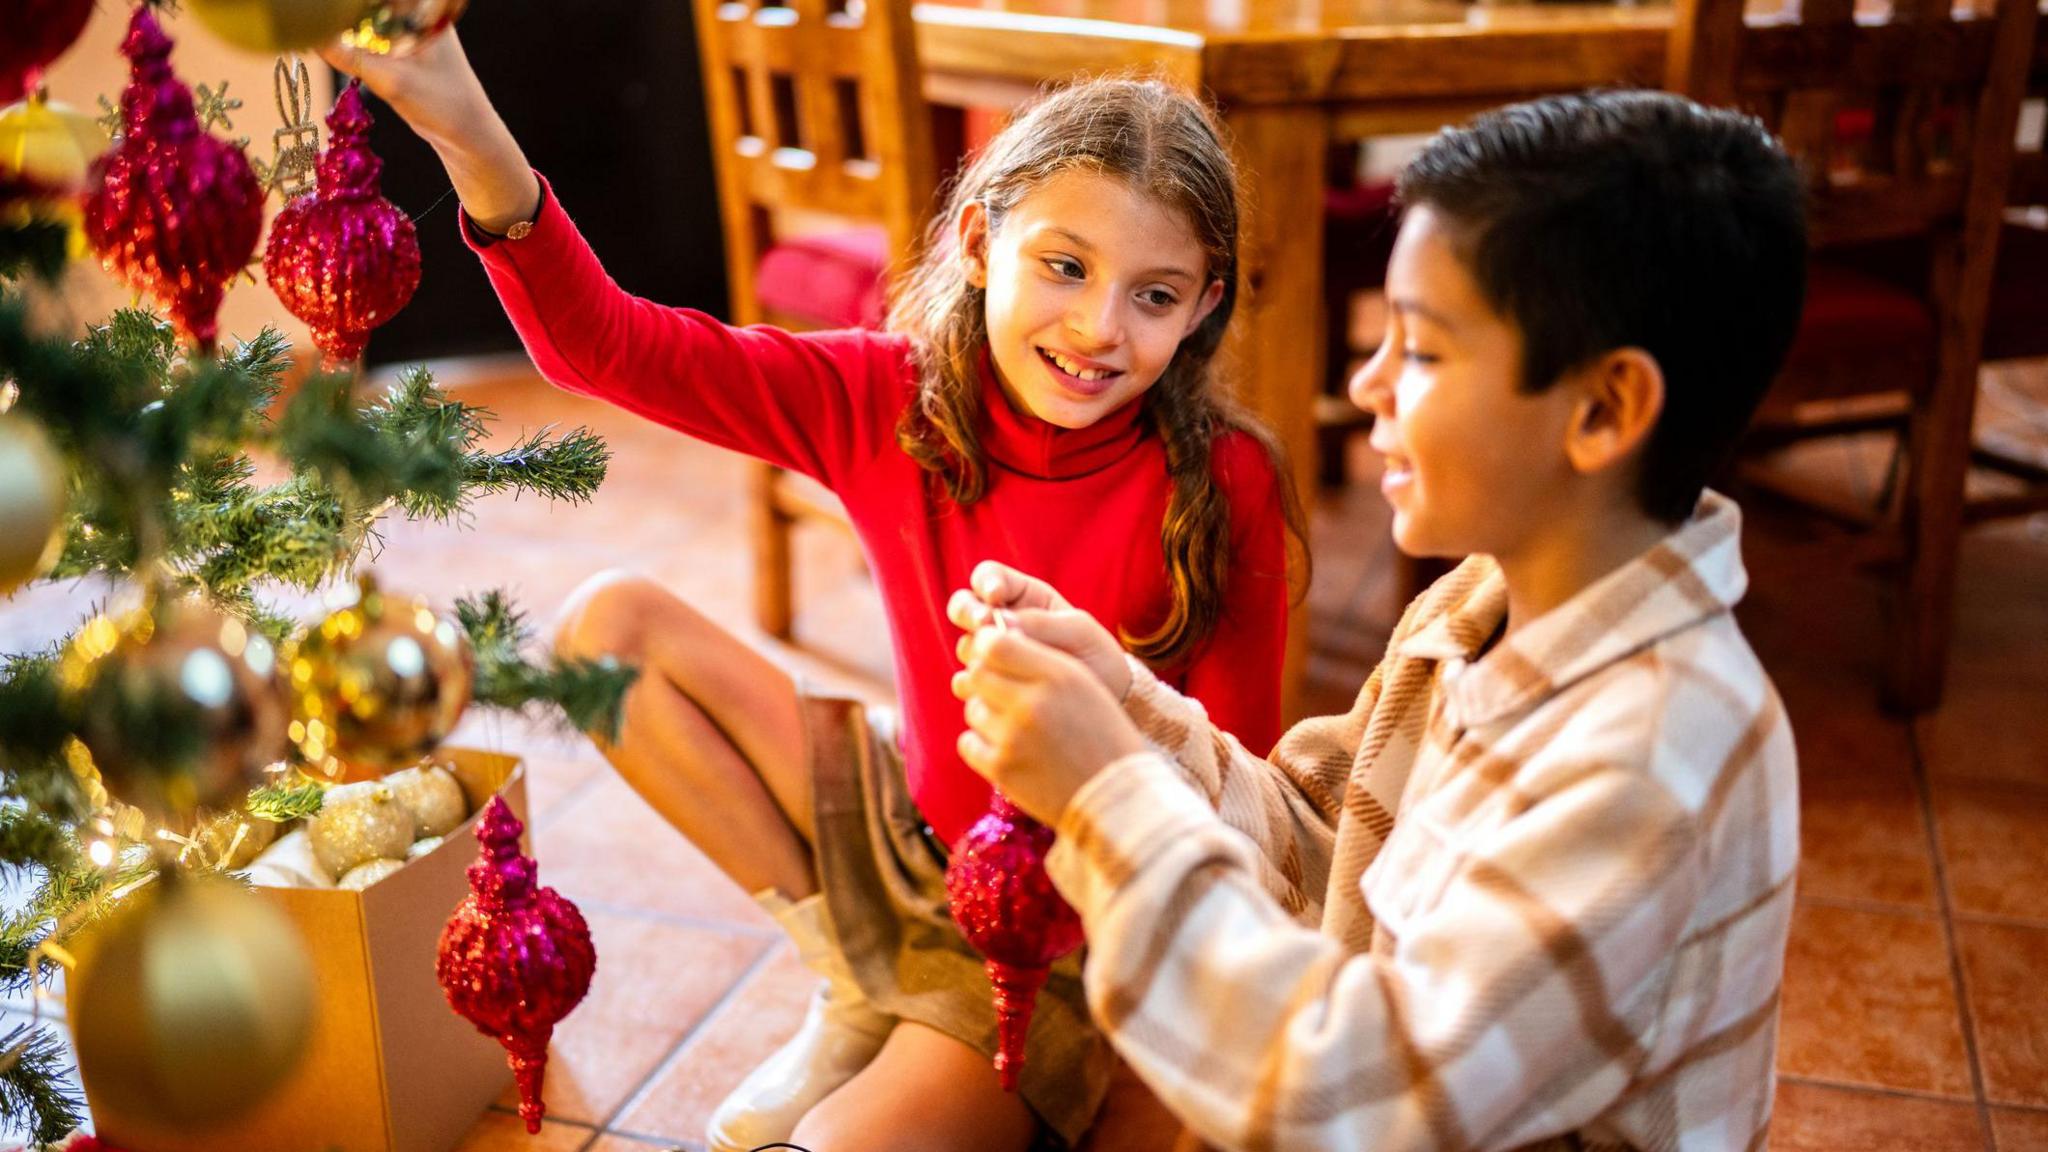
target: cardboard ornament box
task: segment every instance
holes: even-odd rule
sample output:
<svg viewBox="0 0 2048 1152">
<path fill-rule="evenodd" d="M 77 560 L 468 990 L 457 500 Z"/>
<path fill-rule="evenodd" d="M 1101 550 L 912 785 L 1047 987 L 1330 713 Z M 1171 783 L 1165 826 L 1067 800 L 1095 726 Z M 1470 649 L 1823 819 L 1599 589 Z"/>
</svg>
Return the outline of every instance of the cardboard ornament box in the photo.
<svg viewBox="0 0 2048 1152">
<path fill-rule="evenodd" d="M 78 1069 L 98 1137 L 130 1152 L 444 1152 L 456 1146 L 512 1081 L 503 1048 L 451 1011 L 435 976 L 436 947 L 442 927 L 469 890 L 465 870 L 478 856 L 475 826 L 490 795 L 502 795 L 522 822 L 529 819 L 522 770 L 517 758 L 474 750 L 445 748 L 435 754 L 461 780 L 472 814 L 437 847 L 364 890 L 257 887 L 255 892 L 287 915 L 302 938 L 314 971 L 317 1001 L 306 1050 L 295 1072 L 263 1103 L 227 1124 L 174 1128 L 117 1110 L 96 1087 L 93 1067 Z M 522 840 L 530 854 L 531 831 Z"/>
</svg>

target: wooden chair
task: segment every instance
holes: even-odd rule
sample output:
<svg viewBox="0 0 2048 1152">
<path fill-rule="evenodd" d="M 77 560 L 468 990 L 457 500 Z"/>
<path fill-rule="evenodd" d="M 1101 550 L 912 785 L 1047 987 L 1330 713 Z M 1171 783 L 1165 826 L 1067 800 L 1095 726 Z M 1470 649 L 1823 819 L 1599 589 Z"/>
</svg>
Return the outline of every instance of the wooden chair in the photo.
<svg viewBox="0 0 2048 1152">
<path fill-rule="evenodd" d="M 2048 358 L 2048 146 L 2048 51 L 2048 18 L 2037 24 L 2036 42 L 2021 121 L 2022 126 L 2008 188 L 2007 211 L 1999 232 L 1998 252 L 1984 337 L 1984 361 Z M 1968 501 L 1965 508 L 1966 523 L 2048 511 L 2048 467 L 2006 447 L 1980 442 L 1973 447 L 1972 463 L 2021 481 L 2021 492 Z"/>
<path fill-rule="evenodd" d="M 1853 0 L 1811 0 L 1745 19 L 1743 0 L 1678 0 L 1668 58 L 1669 86 L 1710 104 L 1742 107 L 1758 114 L 1800 159 L 1809 183 L 1809 232 L 1816 252 L 1906 240 L 1924 243 L 1925 266 L 1916 288 L 1907 288 L 1817 259 L 1810 277 L 1806 316 L 1775 397 L 1814 398 L 1902 390 L 1909 398 L 1899 521 L 1904 543 L 1903 618 L 1894 632 L 1884 691 L 1888 704 L 1911 712 L 1938 704 L 1952 625 L 1952 605 L 1982 337 L 2020 97 L 2034 37 L 2037 0 L 1988 0 L 1990 11 L 1952 12 L 1949 0 L 1893 0 L 1891 12 L 1858 15 Z M 1844 108 L 1868 108 L 1872 130 L 1858 146 L 1844 148 L 1837 127 Z"/>
<path fill-rule="evenodd" d="M 909 0 L 695 0 L 697 34 L 718 181 L 733 319 L 743 324 L 768 322 L 796 330 L 879 325 L 884 274 L 910 259 L 935 188 L 932 121 L 921 91 Z M 787 640 L 793 628 L 791 529 L 801 517 L 846 524 L 843 510 L 820 487 L 771 466 L 759 465 L 753 489 L 757 619 L 763 631 Z M 836 231 L 788 233 L 788 222 L 822 218 L 859 223 Z"/>
</svg>

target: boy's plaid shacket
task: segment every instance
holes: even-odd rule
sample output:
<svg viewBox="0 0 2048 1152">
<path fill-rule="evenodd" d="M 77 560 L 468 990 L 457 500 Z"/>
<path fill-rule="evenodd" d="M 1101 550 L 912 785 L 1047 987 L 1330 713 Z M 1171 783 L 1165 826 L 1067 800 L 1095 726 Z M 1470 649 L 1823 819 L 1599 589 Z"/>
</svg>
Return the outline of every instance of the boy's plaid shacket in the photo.
<svg viewBox="0 0 2048 1152">
<path fill-rule="evenodd" d="M 1485 651 L 1506 617 L 1506 586 L 1491 560 L 1470 559 L 1412 604 L 1350 713 L 1297 724 L 1263 760 L 1209 725 L 1199 707 L 1138 670 L 1125 708 L 1158 750 L 1114 762 L 1078 792 L 1060 821 L 1051 874 L 1087 924 L 1089 1002 L 1120 1052 L 1194 1133 L 1223 1147 L 1253 1149 L 1761 1148 L 1770 1114 L 1778 998 L 1798 848 L 1796 762 L 1784 708 L 1729 611 L 1745 589 L 1736 506 L 1709 492 L 1690 521 L 1645 554 Z"/>
</svg>

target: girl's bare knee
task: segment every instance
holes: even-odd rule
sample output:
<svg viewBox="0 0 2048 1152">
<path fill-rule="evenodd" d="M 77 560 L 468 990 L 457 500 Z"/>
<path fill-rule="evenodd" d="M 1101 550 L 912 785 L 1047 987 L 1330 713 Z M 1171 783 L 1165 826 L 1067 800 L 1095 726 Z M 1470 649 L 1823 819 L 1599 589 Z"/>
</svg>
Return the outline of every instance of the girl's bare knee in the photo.
<svg viewBox="0 0 2048 1152">
<path fill-rule="evenodd" d="M 574 658 L 614 657 L 631 663 L 645 654 L 647 639 L 657 631 L 671 632 L 679 622 L 694 616 L 672 591 L 649 577 L 618 568 L 593 575 L 571 592 L 560 614 L 554 637 L 556 652 Z"/>
</svg>

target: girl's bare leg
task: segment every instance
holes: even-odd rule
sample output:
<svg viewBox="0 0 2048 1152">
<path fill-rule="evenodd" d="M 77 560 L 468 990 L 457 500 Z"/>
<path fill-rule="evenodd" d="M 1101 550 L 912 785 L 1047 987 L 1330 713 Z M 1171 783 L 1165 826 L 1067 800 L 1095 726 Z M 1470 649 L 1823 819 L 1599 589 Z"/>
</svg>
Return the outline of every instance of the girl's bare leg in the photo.
<svg viewBox="0 0 2048 1152">
<path fill-rule="evenodd" d="M 598 743 L 603 754 L 641 796 L 748 893 L 774 889 L 795 901 L 817 891 L 810 846 L 814 837 L 799 697 L 792 679 L 765 657 L 649 578 L 609 571 L 587 581 L 571 594 L 556 635 L 557 652 L 572 657 L 610 656 L 639 669 L 639 677 L 628 694 L 619 738 Z"/>
</svg>

